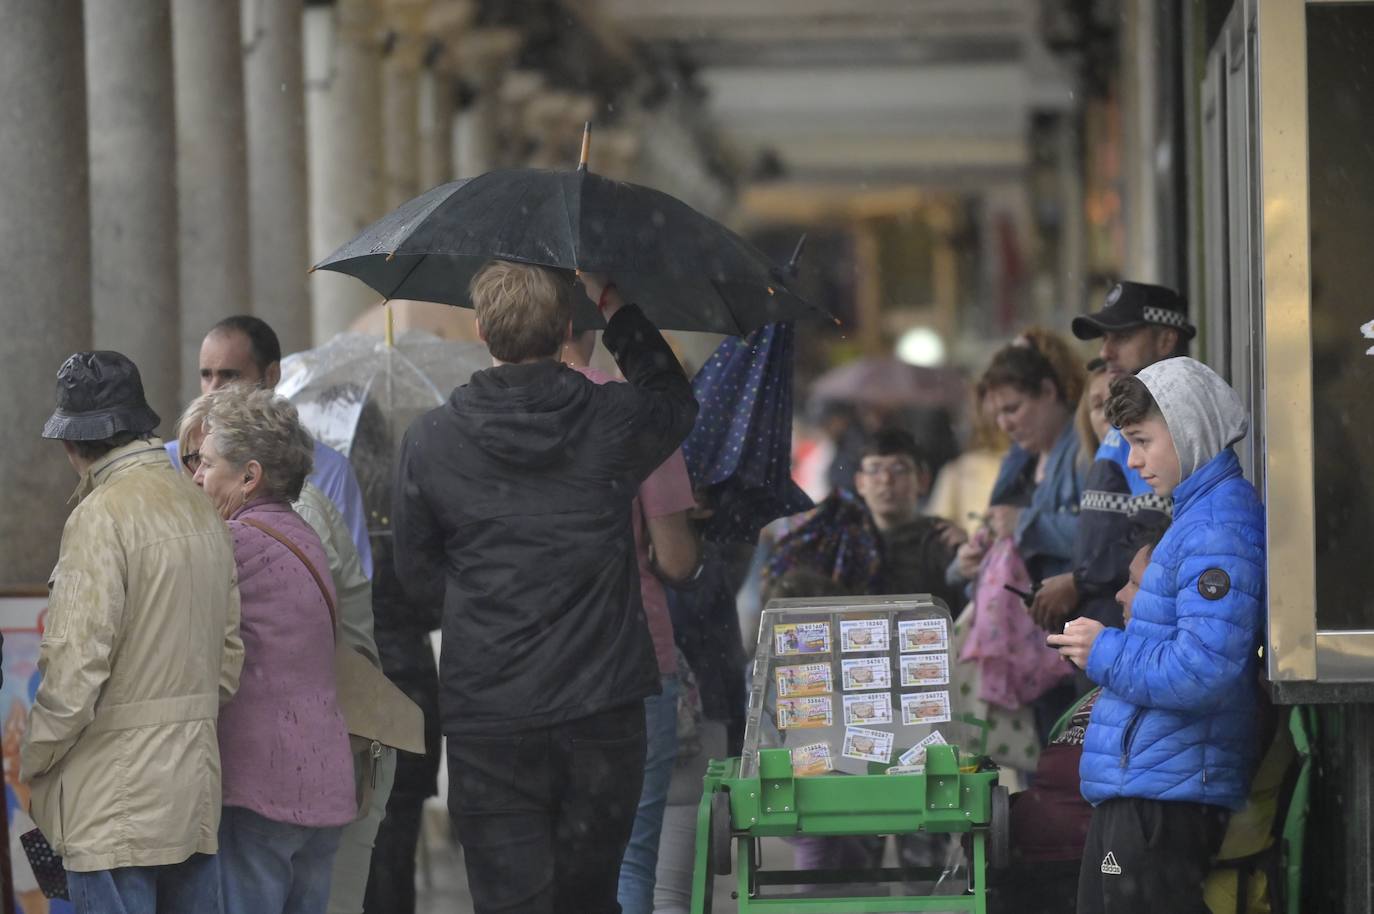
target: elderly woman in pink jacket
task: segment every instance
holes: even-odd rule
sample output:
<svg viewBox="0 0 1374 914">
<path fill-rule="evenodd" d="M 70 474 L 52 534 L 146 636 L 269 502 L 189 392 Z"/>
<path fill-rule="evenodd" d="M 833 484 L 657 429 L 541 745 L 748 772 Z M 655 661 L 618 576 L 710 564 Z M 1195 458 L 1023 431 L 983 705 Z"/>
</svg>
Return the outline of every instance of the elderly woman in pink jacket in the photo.
<svg viewBox="0 0 1374 914">
<path fill-rule="evenodd" d="M 342 828 L 356 813 L 353 767 L 345 724 L 336 699 L 334 665 L 334 595 L 324 548 L 314 530 L 290 508 L 311 469 L 313 445 L 291 404 L 268 391 L 227 388 L 212 395 L 195 478 L 230 526 L 238 569 L 245 657 L 239 692 L 220 712 L 219 735 L 223 774 L 223 814 L 219 837 L 225 914 L 323 914 L 328 903 L 332 864 Z"/>
</svg>

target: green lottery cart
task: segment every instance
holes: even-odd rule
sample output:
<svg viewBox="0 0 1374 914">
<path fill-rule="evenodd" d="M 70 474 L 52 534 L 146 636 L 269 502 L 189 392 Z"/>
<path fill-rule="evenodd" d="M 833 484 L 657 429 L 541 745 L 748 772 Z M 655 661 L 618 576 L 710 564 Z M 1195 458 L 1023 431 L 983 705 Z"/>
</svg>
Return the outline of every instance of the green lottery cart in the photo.
<svg viewBox="0 0 1374 914">
<path fill-rule="evenodd" d="M 945 604 L 927 595 L 771 601 L 762 614 L 742 756 L 710 762 L 698 811 L 692 911 L 699 914 L 711 911 L 715 880 L 731 876 L 739 912 L 986 912 L 986 868 L 1003 864 L 1009 854 L 1008 798 L 994 767 L 982 758 L 981 722 L 959 714 L 950 678 L 952 622 Z M 761 864 L 760 839 L 802 836 L 882 836 L 918 833 L 959 835 L 968 850 L 967 874 L 951 890 L 934 869 L 893 867 L 858 870 L 767 870 Z"/>
</svg>

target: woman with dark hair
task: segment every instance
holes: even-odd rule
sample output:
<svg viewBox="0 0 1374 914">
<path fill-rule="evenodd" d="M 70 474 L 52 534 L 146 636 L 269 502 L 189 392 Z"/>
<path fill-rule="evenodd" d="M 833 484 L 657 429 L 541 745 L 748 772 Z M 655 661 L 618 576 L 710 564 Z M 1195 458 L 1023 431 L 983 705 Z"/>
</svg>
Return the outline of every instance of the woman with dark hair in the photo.
<svg viewBox="0 0 1374 914">
<path fill-rule="evenodd" d="M 974 697 L 985 704 L 981 717 L 1010 716 L 1012 737 L 1003 731 L 989 748 L 997 762 L 1026 771 L 1034 768 L 1039 745 L 1043 745 L 1053 723 L 1075 697 L 1070 668 L 1044 646 L 1044 633 L 1035 624 L 1015 592 L 1027 593 L 1045 578 L 1070 569 L 1083 481 L 1078 465 L 1079 439 L 1073 419 L 1084 385 L 1082 364 L 1064 341 L 1046 330 L 1032 330 L 997 352 L 979 382 L 978 391 L 997 424 L 1013 443 L 995 482 L 986 527 L 958 549 L 953 575 L 967 582 L 977 582 L 969 611 L 956 620 L 955 637 L 961 672 Z M 1027 737 L 1032 724 L 1039 744 Z"/>
<path fill-rule="evenodd" d="M 1079 443 L 1072 419 L 1084 386 L 1082 368 L 1040 351 L 1047 346 L 1045 331 L 1034 331 L 1000 349 L 978 383 L 980 399 L 985 400 L 999 428 L 1011 439 L 1013 446 L 1003 463 L 993 490 L 989 519 L 994 535 L 1014 537 L 1018 551 L 1035 581 L 1068 569 L 1071 560 L 1082 482 L 1077 466 Z M 988 544 L 972 542 L 961 550 L 959 564 L 965 578 L 973 579 Z"/>
</svg>

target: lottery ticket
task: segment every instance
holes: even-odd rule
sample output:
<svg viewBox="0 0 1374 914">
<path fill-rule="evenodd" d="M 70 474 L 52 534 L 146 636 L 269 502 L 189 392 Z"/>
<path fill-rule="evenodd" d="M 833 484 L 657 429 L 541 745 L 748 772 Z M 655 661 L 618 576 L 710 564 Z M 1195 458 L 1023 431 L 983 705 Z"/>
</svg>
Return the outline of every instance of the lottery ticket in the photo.
<svg viewBox="0 0 1374 914">
<path fill-rule="evenodd" d="M 901 698 L 902 720 L 904 725 L 916 725 L 951 721 L 949 691 L 942 690 L 903 694 Z"/>
<path fill-rule="evenodd" d="M 777 667 L 775 671 L 778 695 L 784 697 L 819 695 L 830 693 L 834 689 L 830 663 L 815 663 L 795 666 Z"/>
<path fill-rule="evenodd" d="M 904 620 L 898 622 L 900 653 L 920 652 L 947 651 L 949 646 L 948 625 L 946 620 L 942 618 Z"/>
<path fill-rule="evenodd" d="M 831 751 L 829 744 L 822 742 L 791 748 L 791 758 L 794 775 L 799 776 L 822 774 L 832 771 L 834 767 Z"/>
<path fill-rule="evenodd" d="M 888 657 L 862 657 L 842 660 L 842 680 L 844 690 L 869 689 L 891 688 L 891 671 Z"/>
<path fill-rule="evenodd" d="M 886 618 L 878 619 L 846 620 L 840 621 L 842 652 L 887 651 L 889 646 L 889 633 L 888 622 Z"/>
<path fill-rule="evenodd" d="M 900 657 L 900 678 L 902 687 L 945 685 L 949 683 L 949 662 L 948 655 L 944 653 L 928 653 Z"/>
<path fill-rule="evenodd" d="M 847 694 L 843 698 L 844 718 L 846 725 L 867 725 L 893 723 L 893 710 L 890 693 L 885 692 Z"/>
<path fill-rule="evenodd" d="M 826 727 L 833 725 L 833 713 L 831 699 L 827 697 L 802 697 L 777 700 L 777 721 L 779 729 L 802 729 Z"/>
<path fill-rule="evenodd" d="M 931 733 L 905 752 L 899 756 L 899 762 L 905 766 L 919 766 L 923 769 L 925 764 L 927 748 L 932 745 L 946 745 L 947 742 L 938 730 Z"/>
<path fill-rule="evenodd" d="M 828 622 L 806 622 L 774 625 L 775 645 L 775 656 L 781 656 L 808 654 L 825 654 L 831 651 L 830 627 Z"/>
<path fill-rule="evenodd" d="M 886 764 L 891 760 L 894 735 L 887 732 L 858 727 L 846 728 L 842 752 L 845 757 Z"/>
</svg>

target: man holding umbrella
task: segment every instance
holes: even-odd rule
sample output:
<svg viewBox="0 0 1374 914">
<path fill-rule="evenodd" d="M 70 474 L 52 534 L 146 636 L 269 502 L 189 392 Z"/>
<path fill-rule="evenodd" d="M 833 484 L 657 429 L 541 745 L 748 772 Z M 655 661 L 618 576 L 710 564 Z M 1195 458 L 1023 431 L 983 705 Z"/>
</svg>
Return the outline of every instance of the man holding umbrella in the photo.
<svg viewBox="0 0 1374 914">
<path fill-rule="evenodd" d="M 582 274 L 583 285 L 607 322 L 604 340 L 629 383 L 598 385 L 556 360 L 571 324 L 574 283 L 566 271 L 495 260 L 478 272 L 470 286 L 480 334 L 495 364 L 455 391 L 447 404 L 417 419 L 405 437 L 398 462 L 393 523 L 397 573 L 415 601 L 444 605 L 441 708 L 450 764 L 450 809 L 464 852 L 476 911 L 616 911 L 618 871 L 640 797 L 645 757 L 644 698 L 659 691 L 658 668 L 641 601 L 630 506 L 641 483 L 681 445 L 697 414 L 691 388 L 659 331 L 603 277 Z"/>
</svg>

